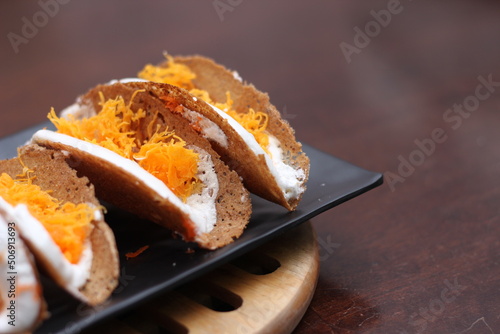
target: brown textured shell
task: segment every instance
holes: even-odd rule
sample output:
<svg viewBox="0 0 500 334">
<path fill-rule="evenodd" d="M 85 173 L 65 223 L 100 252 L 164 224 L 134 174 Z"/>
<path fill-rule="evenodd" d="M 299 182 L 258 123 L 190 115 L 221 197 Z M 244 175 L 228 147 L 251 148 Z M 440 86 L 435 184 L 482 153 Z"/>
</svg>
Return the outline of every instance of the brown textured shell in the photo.
<svg viewBox="0 0 500 334">
<path fill-rule="evenodd" d="M 99 110 L 100 92 L 108 99 L 120 96 L 128 103 L 136 90 L 141 89 L 146 91 L 136 94 L 131 107 L 133 111 L 141 108 L 146 111 L 147 115 L 141 122 L 138 129 L 144 138 L 147 137 L 147 126 L 154 118 L 156 110 L 159 114 L 155 122 L 163 129 L 167 127 L 183 139 L 189 145 L 193 145 L 205 151 L 211 155 L 219 185 L 219 190 L 216 200 L 217 222 L 213 230 L 209 233 L 196 236 L 194 232 L 194 225 L 182 211 L 169 201 L 161 197 L 134 175 L 91 155 L 70 147 L 64 147 L 60 144 L 44 142 L 39 144 L 69 151 L 73 162 L 72 166 L 82 174 L 87 176 L 95 186 L 99 197 L 115 205 L 144 218 L 151 220 L 178 233 L 187 241 L 196 241 L 202 248 L 215 249 L 230 243 L 241 235 L 249 220 L 251 212 L 251 204 L 249 194 L 236 173 L 232 171 L 220 160 L 218 155 L 211 147 L 207 140 L 198 135 L 183 117 L 167 109 L 163 101 L 156 98 L 156 87 L 142 83 L 126 84 L 117 83 L 113 85 L 105 85 L 97 86 L 79 99 L 80 103 L 92 105 L 95 110 Z M 186 101 L 186 96 L 191 97 L 185 92 L 177 89 L 168 93 L 181 104 Z"/>
<path fill-rule="evenodd" d="M 301 168 L 305 173 L 305 177 L 302 183 L 304 186 L 307 181 L 309 172 L 309 159 L 302 150 L 302 145 L 296 141 L 294 131 L 287 121 L 283 119 L 275 106 L 271 104 L 268 95 L 256 89 L 253 85 L 237 80 L 231 71 L 216 63 L 211 59 L 197 55 L 182 57 L 174 57 L 174 60 L 187 66 L 195 73 L 197 77 L 192 81 L 196 88 L 207 91 L 213 100 L 222 103 L 226 101 L 226 92 L 230 92 L 236 111 L 245 114 L 249 108 L 266 113 L 269 117 L 268 132 L 277 138 L 284 152 L 284 156 L 289 159 L 285 162 L 295 168 Z M 266 166 L 263 157 L 256 156 L 237 135 L 232 134 L 227 124 L 209 108 L 204 116 L 219 124 L 225 132 L 231 134 L 229 147 L 225 148 L 215 144 L 214 147 L 226 162 L 242 176 L 246 187 L 252 192 L 262 197 L 279 204 L 290 210 L 294 210 L 300 201 L 300 197 L 287 201 L 278 185 Z"/>
<path fill-rule="evenodd" d="M 66 161 L 66 157 L 60 152 L 44 148 L 37 145 L 28 145 L 20 148 L 18 154 L 24 165 L 33 170 L 36 177 L 32 182 L 45 190 L 50 190 L 52 196 L 65 202 L 82 203 L 89 203 L 98 207 L 99 203 L 95 197 L 94 188 L 86 177 L 78 177 L 75 170 L 69 167 Z M 100 304 L 108 298 L 118 284 L 119 268 L 118 254 L 113 233 L 107 224 L 102 220 L 93 220 L 93 227 L 90 237 L 93 253 L 93 257 L 90 275 L 86 283 L 80 290 L 81 294 L 85 297 L 85 302 L 91 305 Z M 35 256 L 36 260 L 54 280 L 64 287 L 58 272 L 52 267 L 42 250 L 36 249 L 27 241 L 28 246 Z M 9 160 L 0 161 L 0 173 L 5 172 L 14 178 L 23 172 L 23 167 L 17 157 Z"/>
</svg>

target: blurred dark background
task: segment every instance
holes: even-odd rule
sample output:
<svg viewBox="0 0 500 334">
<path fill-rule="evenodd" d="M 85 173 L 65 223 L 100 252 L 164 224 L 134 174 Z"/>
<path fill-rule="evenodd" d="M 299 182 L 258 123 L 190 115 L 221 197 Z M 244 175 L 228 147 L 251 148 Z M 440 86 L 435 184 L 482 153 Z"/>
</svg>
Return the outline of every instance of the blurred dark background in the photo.
<svg viewBox="0 0 500 334">
<path fill-rule="evenodd" d="M 391 115 L 390 122 L 398 122 L 386 140 L 409 141 L 422 133 L 413 133 L 411 124 L 431 121 L 432 114 L 437 118 L 476 81 L 476 76 L 497 72 L 499 23 L 497 2 L 485 1 L 472 2 L 390 1 L 351 2 L 331 1 L 232 1 L 221 7 L 214 1 L 195 2 L 191 1 L 65 1 L 47 21 L 37 12 L 46 11 L 37 1 L 1 1 L 0 27 L 3 40 L 0 44 L 0 79 L 7 98 L 2 101 L 1 135 L 6 135 L 43 120 L 51 106 L 59 110 L 74 101 L 75 97 L 96 84 L 115 78 L 134 76 L 145 63 L 161 61 L 163 50 L 175 54 L 202 54 L 239 71 L 243 78 L 270 94 L 273 103 L 281 110 L 285 109 L 300 139 L 374 169 L 383 170 L 386 165 L 373 165 L 369 156 L 388 147 L 388 142 L 373 142 L 368 139 L 371 133 L 360 133 L 360 124 L 377 123 L 383 116 Z M 352 53 L 348 62 L 340 46 L 344 42 L 355 47 L 356 27 L 364 31 L 367 23 L 375 20 L 372 12 L 386 11 L 390 3 L 400 3 L 387 26 L 380 26 L 380 30 L 359 53 Z M 362 152 L 342 152 L 347 145 L 369 143 L 372 149 Z M 443 106 L 429 113 L 422 112 L 436 107 L 436 101 Z M 27 28 L 25 18 L 36 30 Z"/>
<path fill-rule="evenodd" d="M 347 333 L 355 332 L 406 333 L 490 333 L 500 330 L 499 258 L 500 254 L 498 207 L 499 199 L 500 146 L 499 121 L 500 94 L 495 91 L 467 116 L 455 131 L 443 118 L 447 110 L 473 96 L 481 76 L 500 82 L 500 4 L 495 1 L 299 1 L 295 0 L 257 1 L 135 1 L 64 1 L 49 12 L 37 1 L 0 1 L 0 60 L 1 107 L 0 136 L 5 136 L 45 120 L 50 107 L 60 110 L 74 101 L 77 96 L 96 84 L 119 78 L 135 76 L 145 63 L 159 63 L 163 50 L 173 54 L 202 54 L 238 71 L 242 77 L 270 95 L 272 101 L 295 129 L 298 139 L 324 151 L 370 170 L 397 174 L 401 156 L 406 160 L 417 148 L 415 141 L 429 138 L 434 129 L 443 128 L 447 136 L 403 182 L 389 183 L 314 219 L 313 223 L 319 235 L 328 236 L 341 246 L 323 262 L 316 296 L 296 332 Z M 420 312 L 439 296 L 444 281 L 457 279 L 468 288 L 441 312 L 425 318 Z"/>
</svg>

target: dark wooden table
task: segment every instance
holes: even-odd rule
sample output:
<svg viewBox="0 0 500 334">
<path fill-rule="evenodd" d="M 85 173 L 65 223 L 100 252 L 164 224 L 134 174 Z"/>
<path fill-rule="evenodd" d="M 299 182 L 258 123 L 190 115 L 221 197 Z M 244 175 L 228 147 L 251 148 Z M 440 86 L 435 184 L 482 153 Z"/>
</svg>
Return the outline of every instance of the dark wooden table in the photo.
<svg viewBox="0 0 500 334">
<path fill-rule="evenodd" d="M 386 173 L 384 185 L 313 219 L 320 243 L 321 271 L 315 297 L 295 333 L 500 333 L 500 114 L 500 4 L 495 1 L 358 1 L 247 1 L 243 0 L 185 1 L 39 1 L 0 1 L 0 69 L 1 137 L 43 121 L 51 106 L 59 110 L 96 83 L 133 75 L 147 62 L 158 62 L 164 49 L 174 54 L 204 54 L 238 71 L 244 78 L 270 94 L 272 102 L 285 113 L 300 140 L 362 167 Z"/>
</svg>

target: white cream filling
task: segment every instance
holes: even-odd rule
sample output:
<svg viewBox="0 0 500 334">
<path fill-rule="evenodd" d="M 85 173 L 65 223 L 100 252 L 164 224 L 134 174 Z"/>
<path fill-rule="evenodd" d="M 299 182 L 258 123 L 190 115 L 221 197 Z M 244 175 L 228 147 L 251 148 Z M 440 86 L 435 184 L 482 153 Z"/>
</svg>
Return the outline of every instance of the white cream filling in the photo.
<svg viewBox="0 0 500 334">
<path fill-rule="evenodd" d="M 303 170 L 299 168 L 296 169 L 291 166 L 284 163 L 283 150 L 281 149 L 279 141 L 273 135 L 268 135 L 269 141 L 268 149 L 271 154 L 271 161 L 275 168 L 275 169 L 270 171 L 277 180 L 278 184 L 283 191 L 284 195 L 287 200 L 298 198 L 305 190 L 303 183 L 305 179 L 305 174 Z M 268 162 L 267 156 L 265 161 Z M 275 175 L 279 175 L 278 179 Z"/>
<path fill-rule="evenodd" d="M 117 83 L 122 83 L 139 82 L 147 82 L 149 81 L 144 79 L 138 78 L 124 78 L 120 79 L 114 79 L 108 82 L 106 85 L 111 85 Z"/>
<path fill-rule="evenodd" d="M 30 214 L 26 205 L 22 204 L 12 206 L 0 197 L 0 209 L 6 212 L 10 218 L 15 222 L 17 227 L 24 238 L 44 259 L 47 264 L 51 266 L 52 270 L 56 272 L 58 277 L 63 281 L 66 289 L 77 297 L 82 298 L 81 294 L 78 290 L 85 284 L 90 274 L 93 256 L 90 241 L 86 241 L 83 252 L 78 263 L 73 264 L 68 261 L 43 225 Z"/>
<path fill-rule="evenodd" d="M 42 297 L 40 293 L 38 280 L 32 265 L 32 257 L 25 246 L 19 234 L 19 230 L 15 230 L 15 235 L 9 235 L 8 223 L 4 217 L 0 216 L 0 297 L 3 303 L 0 313 L 0 333 L 15 332 L 17 333 L 26 332 L 34 326 L 39 314 L 41 310 Z M 14 248 L 9 251 L 8 246 L 9 243 L 14 245 Z M 14 222 L 17 228 L 16 220 L 9 220 L 9 222 Z"/>
<path fill-rule="evenodd" d="M 39 130 L 33 135 L 32 140 L 36 143 L 45 143 L 49 142 L 58 143 L 72 147 L 84 152 L 92 155 L 113 165 L 138 178 L 148 187 L 155 192 L 161 197 L 167 199 L 184 213 L 189 216 L 195 225 L 198 233 L 208 232 L 212 229 L 216 222 L 216 217 L 205 213 L 215 210 L 215 198 L 206 202 L 204 205 L 189 206 L 189 197 L 186 204 L 174 194 L 162 181 L 151 174 L 134 161 L 123 157 L 116 153 L 98 145 L 74 138 L 70 136 L 47 130 Z M 208 169 L 205 174 L 216 174 Z M 212 188 L 216 196 L 218 189 L 218 184 L 216 189 Z M 207 154 L 211 162 L 211 157 Z"/>
<path fill-rule="evenodd" d="M 217 220 L 217 214 L 215 202 L 219 189 L 219 185 L 213 162 L 210 154 L 199 148 L 191 145 L 187 147 L 199 154 L 198 168 L 198 172 L 197 176 L 204 186 L 200 194 L 194 194 L 187 198 L 186 203 L 188 205 L 193 209 L 194 215 L 199 216 L 195 219 L 206 222 L 201 225 L 197 225 L 197 234 L 208 233 L 212 230 Z"/>
<path fill-rule="evenodd" d="M 182 114 L 183 117 L 190 121 L 191 124 L 196 124 L 200 126 L 202 136 L 206 138 L 216 142 L 223 147 L 226 148 L 228 147 L 228 142 L 227 137 L 220 127 L 216 124 L 210 120 L 199 113 L 185 108 Z"/>
<path fill-rule="evenodd" d="M 234 119 L 226 113 L 215 106 L 211 105 L 214 110 L 229 123 L 255 155 L 264 155 L 267 167 L 281 189 L 286 200 L 297 198 L 304 192 L 303 182 L 305 178 L 305 172 L 300 168 L 295 169 L 291 166 L 286 164 L 283 159 L 283 152 L 277 139 L 273 136 L 268 134 L 269 138 L 269 144 L 268 149 L 272 155 L 267 154 L 257 141 L 253 135 Z"/>
</svg>

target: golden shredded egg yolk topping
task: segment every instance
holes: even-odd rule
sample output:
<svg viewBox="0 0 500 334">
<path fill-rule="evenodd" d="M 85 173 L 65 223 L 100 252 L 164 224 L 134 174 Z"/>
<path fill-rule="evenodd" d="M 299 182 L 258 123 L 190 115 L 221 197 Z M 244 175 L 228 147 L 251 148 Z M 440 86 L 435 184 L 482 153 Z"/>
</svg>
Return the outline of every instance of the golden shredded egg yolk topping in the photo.
<svg viewBox="0 0 500 334">
<path fill-rule="evenodd" d="M 222 110 L 233 118 L 249 132 L 253 135 L 261 147 L 268 153 L 269 138 L 266 131 L 268 124 L 268 115 L 259 111 L 255 111 L 251 108 L 245 113 L 239 113 L 233 107 L 233 102 L 230 95 L 230 92 L 226 92 L 226 102 L 220 103 L 213 101 L 210 97 L 207 91 L 195 88 L 192 80 L 196 78 L 196 74 L 191 71 L 189 67 L 183 64 L 176 63 L 171 56 L 167 55 L 167 62 L 166 66 L 155 66 L 150 64 L 146 65 L 142 71 L 137 74 L 139 78 L 155 82 L 166 83 L 186 89 L 193 95 Z"/>
<path fill-rule="evenodd" d="M 69 202 L 64 203 L 51 196 L 48 192 L 44 191 L 38 186 L 33 184 L 31 178 L 15 179 L 3 172 L 0 176 L 0 197 L 13 206 L 25 203 L 31 215 L 43 225 L 68 261 L 73 264 L 78 263 L 80 259 L 85 245 L 85 241 L 91 232 L 95 209 L 85 203 L 77 204 Z"/>
<path fill-rule="evenodd" d="M 151 64 L 147 64 L 139 74 L 139 78 L 155 82 L 166 83 L 183 88 L 187 90 L 190 90 L 194 88 L 192 81 L 196 76 L 188 67 L 182 64 L 174 63 L 172 56 L 167 55 L 168 65 L 167 67 L 163 67 L 155 66 Z"/>
<path fill-rule="evenodd" d="M 162 181 L 176 195 L 184 201 L 201 188 L 201 181 L 197 178 L 199 156 L 196 152 L 186 147 L 186 142 L 179 137 L 172 131 L 154 129 L 157 112 L 147 127 L 147 139 L 140 141 L 138 134 L 139 122 L 146 117 L 146 112 L 141 109 L 134 112 L 130 107 L 137 93 L 143 90 L 139 90 L 134 93 L 128 105 L 120 95 L 114 99 L 105 99 L 101 92 L 101 111 L 92 117 L 77 119 L 71 115 L 67 119 L 58 117 L 52 109 L 48 116 L 49 120 L 56 126 L 57 132 L 104 147 L 126 158 L 136 162 L 147 171 Z"/>
</svg>

